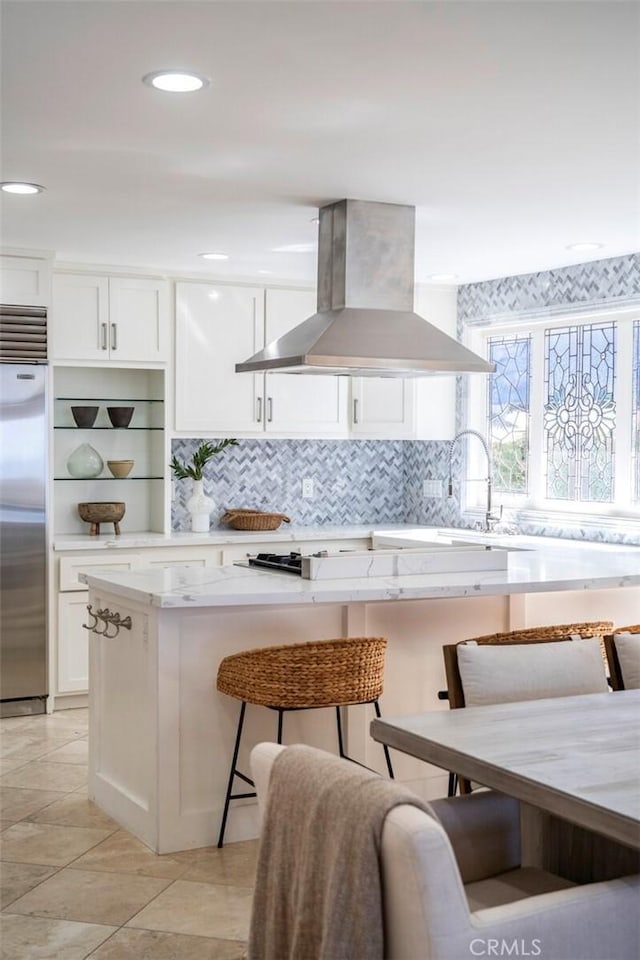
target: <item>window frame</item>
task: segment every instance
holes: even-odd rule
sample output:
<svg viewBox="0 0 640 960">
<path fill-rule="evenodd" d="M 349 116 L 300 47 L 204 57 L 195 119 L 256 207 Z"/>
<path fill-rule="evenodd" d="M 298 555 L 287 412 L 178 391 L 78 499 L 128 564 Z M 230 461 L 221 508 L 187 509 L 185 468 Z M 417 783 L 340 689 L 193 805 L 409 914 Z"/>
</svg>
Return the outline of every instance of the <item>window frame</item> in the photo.
<svg viewBox="0 0 640 960">
<path fill-rule="evenodd" d="M 633 500 L 633 323 L 640 320 L 640 305 L 634 303 L 616 307 L 546 312 L 519 318 L 502 318 L 466 325 L 464 341 L 471 349 L 483 356 L 488 356 L 487 342 L 490 337 L 531 335 L 531 371 L 529 405 L 529 490 L 527 495 L 494 493 L 494 503 L 532 522 L 561 525 L 580 521 L 583 526 L 614 529 L 634 520 L 640 525 L 640 503 Z M 553 500 L 545 496 L 545 454 L 542 420 L 545 401 L 544 362 L 545 329 L 608 322 L 615 322 L 617 329 L 617 343 L 614 397 L 616 404 L 616 428 L 614 458 L 615 482 L 612 503 Z M 487 435 L 488 390 L 486 377 L 468 377 L 466 385 L 465 426 Z M 482 513 L 483 492 L 474 482 L 465 482 L 462 488 L 461 511 L 474 519 Z M 478 478 L 483 470 L 481 452 L 469 446 L 466 459 L 466 479 Z"/>
</svg>

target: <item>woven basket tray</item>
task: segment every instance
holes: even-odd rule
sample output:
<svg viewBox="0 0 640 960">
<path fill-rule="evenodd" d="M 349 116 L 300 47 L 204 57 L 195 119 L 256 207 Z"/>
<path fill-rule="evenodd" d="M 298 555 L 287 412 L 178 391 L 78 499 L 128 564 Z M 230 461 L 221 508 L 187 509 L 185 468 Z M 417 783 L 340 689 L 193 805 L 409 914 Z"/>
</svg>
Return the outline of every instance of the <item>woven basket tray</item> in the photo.
<svg viewBox="0 0 640 960">
<path fill-rule="evenodd" d="M 220 519 L 220 522 L 226 524 L 235 529 L 243 530 L 272 531 L 278 529 L 282 522 L 291 523 L 290 518 L 284 514 L 264 512 L 246 509 L 228 509 Z"/>
</svg>

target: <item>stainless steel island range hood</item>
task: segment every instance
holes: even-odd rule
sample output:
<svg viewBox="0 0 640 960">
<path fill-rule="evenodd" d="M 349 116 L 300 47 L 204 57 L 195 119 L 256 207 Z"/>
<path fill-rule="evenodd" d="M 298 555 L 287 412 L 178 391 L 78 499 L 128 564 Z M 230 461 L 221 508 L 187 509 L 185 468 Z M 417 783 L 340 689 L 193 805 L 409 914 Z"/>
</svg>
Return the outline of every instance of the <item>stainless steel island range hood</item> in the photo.
<svg viewBox="0 0 640 960">
<path fill-rule="evenodd" d="M 236 367 L 236 372 L 270 372 L 379 377 L 412 377 L 438 374 L 491 373 L 496 367 L 413 312 L 415 208 L 411 206 L 353 200 L 343 200 L 320 208 L 318 264 L 318 309 L 316 313 Z"/>
</svg>

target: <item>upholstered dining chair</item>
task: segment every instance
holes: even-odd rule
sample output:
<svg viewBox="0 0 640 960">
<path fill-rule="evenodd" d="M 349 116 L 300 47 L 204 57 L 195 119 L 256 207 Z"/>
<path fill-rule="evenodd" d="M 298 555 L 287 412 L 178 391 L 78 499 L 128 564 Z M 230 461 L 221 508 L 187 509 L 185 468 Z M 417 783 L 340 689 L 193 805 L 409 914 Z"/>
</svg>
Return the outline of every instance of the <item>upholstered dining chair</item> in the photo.
<svg viewBox="0 0 640 960">
<path fill-rule="evenodd" d="M 381 923 L 385 960 L 462 960 L 476 956 L 523 955 L 576 960 L 627 960 L 636 954 L 640 928 L 637 900 L 640 890 L 640 877 L 636 876 L 579 886 L 545 871 L 520 865 L 518 802 L 490 791 L 434 801 L 427 810 L 404 803 L 393 807 L 384 819 L 376 854 L 381 886 L 380 917 L 368 917 L 366 907 L 348 911 L 346 923 Z M 295 831 L 296 810 L 303 802 L 298 779 L 289 783 L 274 765 L 285 747 L 263 742 L 252 749 L 250 762 L 263 824 L 248 960 L 286 960 L 297 953 L 271 951 L 270 930 L 283 936 L 282 925 L 299 918 L 300 899 L 327 906 L 326 872 L 308 859 L 321 851 L 313 812 L 307 805 L 301 818 L 309 830 L 300 835 Z M 300 768 L 312 791 L 321 791 L 317 815 L 339 830 L 345 792 L 326 787 L 326 770 L 347 762 L 317 750 Z M 294 849 L 294 881 L 275 897 L 272 883 L 280 863 L 290 862 Z M 322 933 L 304 960 L 328 960 Z M 348 834 L 336 844 L 345 859 L 351 854 Z M 321 923 L 332 923 L 331 910 L 324 910 Z M 275 785 L 277 801 L 269 805 L 269 784 L 273 793 Z M 397 782 L 385 781 L 385 789 L 398 790 Z M 356 773 L 355 793 L 364 788 Z M 319 908 L 312 912 L 311 922 L 318 923 Z M 495 944 L 503 945 L 501 954 L 495 954 Z M 339 960 L 354 960 L 342 953 Z M 288 819 L 277 824 L 279 814 Z M 338 901 L 345 893 L 337 889 Z M 335 864 L 338 875 L 343 864 Z"/>
<path fill-rule="evenodd" d="M 640 689 L 640 624 L 617 628 L 612 634 L 604 636 L 604 642 L 609 668 L 610 683 L 613 690 L 632 689 Z"/>
<path fill-rule="evenodd" d="M 611 620 L 543 626 L 481 636 L 443 647 L 443 653 L 447 687 L 446 697 L 451 709 L 500 703 L 607 691 L 603 637 L 614 628 Z M 449 778 L 449 796 L 453 796 L 458 787 L 463 795 L 471 791 L 471 783 L 452 772 Z"/>
</svg>

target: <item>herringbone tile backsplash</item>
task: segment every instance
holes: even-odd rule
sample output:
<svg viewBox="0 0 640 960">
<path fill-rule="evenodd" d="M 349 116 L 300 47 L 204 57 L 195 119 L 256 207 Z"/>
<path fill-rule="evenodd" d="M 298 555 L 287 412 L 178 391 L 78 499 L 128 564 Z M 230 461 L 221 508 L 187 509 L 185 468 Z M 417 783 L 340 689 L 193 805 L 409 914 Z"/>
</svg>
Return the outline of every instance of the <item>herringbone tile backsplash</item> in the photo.
<svg viewBox="0 0 640 960">
<path fill-rule="evenodd" d="M 205 492 L 217 503 L 211 523 L 228 507 L 249 507 L 285 513 L 297 524 L 336 523 L 340 524 L 413 522 L 441 524 L 452 522 L 457 511 L 440 499 L 422 499 L 422 479 L 445 477 L 448 465 L 448 444 L 443 442 L 351 440 L 278 440 L 242 439 L 236 447 L 228 448 L 205 467 Z M 173 530 L 189 530 L 189 518 L 185 504 L 191 492 L 191 481 L 176 481 L 172 515 Z M 200 441 L 196 439 L 173 440 L 172 451 L 181 459 L 189 459 Z M 302 499 L 302 479 L 308 477 L 314 480 L 314 499 Z"/>
</svg>

